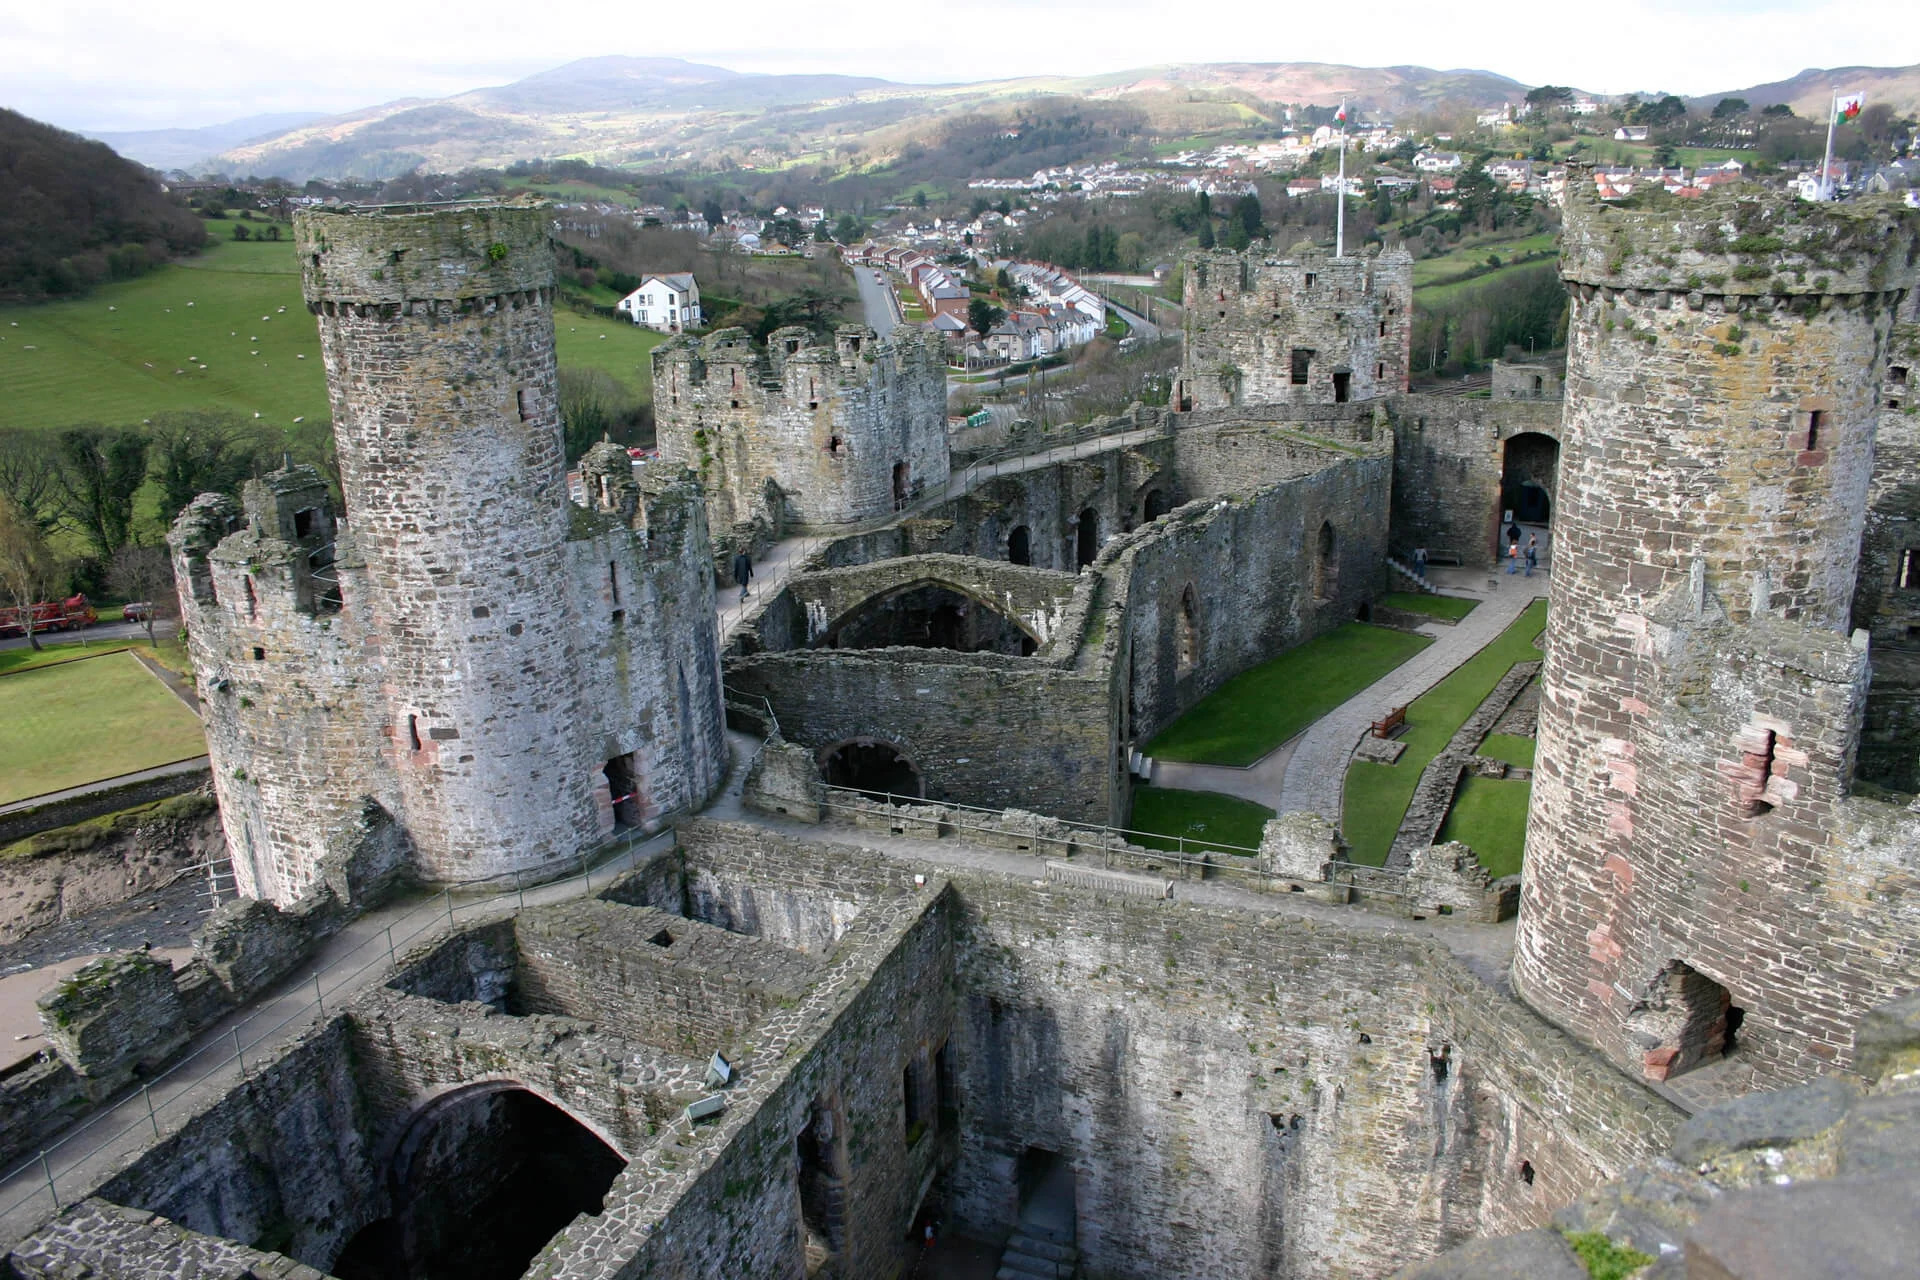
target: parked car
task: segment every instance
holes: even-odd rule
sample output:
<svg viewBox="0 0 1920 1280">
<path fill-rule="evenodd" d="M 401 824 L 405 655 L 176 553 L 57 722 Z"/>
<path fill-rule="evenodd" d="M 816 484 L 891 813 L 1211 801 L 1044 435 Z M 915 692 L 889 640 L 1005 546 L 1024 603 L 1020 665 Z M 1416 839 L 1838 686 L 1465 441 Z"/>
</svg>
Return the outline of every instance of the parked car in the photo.
<svg viewBox="0 0 1920 1280">
<path fill-rule="evenodd" d="M 154 606 L 152 602 L 129 602 L 123 606 L 123 620 L 130 622 L 145 622 L 150 620 L 154 613 Z"/>
</svg>

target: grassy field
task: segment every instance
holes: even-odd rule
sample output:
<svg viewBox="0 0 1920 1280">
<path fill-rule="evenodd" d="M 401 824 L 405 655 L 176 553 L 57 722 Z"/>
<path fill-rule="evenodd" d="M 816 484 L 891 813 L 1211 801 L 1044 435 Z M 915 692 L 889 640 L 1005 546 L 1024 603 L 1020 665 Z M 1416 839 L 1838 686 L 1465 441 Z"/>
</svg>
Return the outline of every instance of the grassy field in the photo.
<svg viewBox="0 0 1920 1280">
<path fill-rule="evenodd" d="M 1258 848 L 1265 822 L 1275 816 L 1274 811 L 1256 803 L 1217 793 L 1145 786 L 1136 789 L 1130 826 L 1146 847 L 1172 851 L 1184 848 L 1190 852 L 1208 849 L 1237 854 Z"/>
<path fill-rule="evenodd" d="M 1394 766 L 1360 761 L 1349 766 L 1344 793 L 1342 832 L 1351 849 L 1351 860 L 1372 865 L 1382 865 L 1423 771 L 1515 662 L 1538 660 L 1542 655 L 1534 643 L 1544 626 L 1546 603 L 1543 599 L 1533 604 L 1498 637 L 1407 708 L 1406 750 Z"/>
<path fill-rule="evenodd" d="M 1233 678 L 1149 742 L 1145 753 L 1158 759 L 1245 767 L 1252 764 L 1431 643 L 1426 637 L 1359 623 L 1349 623 Z"/>
<path fill-rule="evenodd" d="M 1536 742 L 1534 738 L 1500 734 L 1489 734 L 1479 749 L 1479 755 L 1503 761 L 1514 766 L 1531 769 L 1535 760 Z"/>
<path fill-rule="evenodd" d="M 1488 256 L 1497 256 L 1503 265 L 1527 258 L 1544 258 L 1555 251 L 1556 234 L 1548 232 L 1521 238 L 1484 240 L 1461 246 L 1446 254 L 1420 260 L 1413 263 L 1413 281 L 1417 291 L 1470 278 L 1484 278 L 1473 273 L 1486 271 Z"/>
<path fill-rule="evenodd" d="M 1530 785 L 1527 780 L 1499 779 L 1470 776 L 1464 779 L 1438 838 L 1440 842 L 1457 840 L 1470 846 L 1490 875 L 1497 877 L 1518 873 L 1522 865 Z"/>
<path fill-rule="evenodd" d="M 131 655 L 117 653 L 84 661 L 50 666 L 0 678 L 0 720 L 9 730 L 0 740 L 0 804 L 202 754 L 207 750 L 199 720 Z"/>
<path fill-rule="evenodd" d="M 49 429 L 90 422 L 127 426 L 166 409 L 228 409 L 278 428 L 329 416 L 316 325 L 304 306 L 294 246 L 286 239 L 277 242 L 220 240 L 202 255 L 162 268 L 137 280 L 104 285 L 82 300 L 0 309 L 0 426 Z M 605 369 L 638 398 L 650 400 L 650 352 L 665 336 L 622 322 L 605 321 L 562 310 L 556 312 L 556 349 L 560 366 Z M 222 235 L 231 223 L 210 223 Z"/>
<path fill-rule="evenodd" d="M 1415 592 L 1390 592 L 1376 601 L 1381 606 L 1427 616 L 1457 620 L 1464 618 L 1476 607 L 1479 601 L 1466 598 Z"/>
</svg>

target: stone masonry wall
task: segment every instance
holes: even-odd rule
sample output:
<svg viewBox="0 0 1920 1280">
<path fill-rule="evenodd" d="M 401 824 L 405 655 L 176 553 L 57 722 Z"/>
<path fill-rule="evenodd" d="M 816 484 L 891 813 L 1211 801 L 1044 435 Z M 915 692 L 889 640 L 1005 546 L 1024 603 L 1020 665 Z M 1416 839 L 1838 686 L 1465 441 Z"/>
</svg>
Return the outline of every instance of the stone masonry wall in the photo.
<svg viewBox="0 0 1920 1280">
<path fill-rule="evenodd" d="M 1456 559 L 1470 568 L 1485 568 L 1494 564 L 1500 532 L 1504 449 L 1515 436 L 1533 432 L 1560 440 L 1563 405 L 1557 400 L 1513 399 L 1478 400 L 1450 396 L 1411 395 L 1394 398 L 1389 407 L 1395 437 L 1392 551 L 1410 565 L 1414 548 L 1425 547 L 1436 561 Z"/>
<path fill-rule="evenodd" d="M 1224 251 L 1190 254 L 1185 265 L 1184 357 L 1174 396 L 1175 408 L 1200 410 L 1233 405 L 1325 404 L 1373 399 L 1407 390 L 1412 310 L 1411 258 L 1401 249 L 1336 258 L 1306 244 L 1281 255 L 1262 245 L 1239 254 Z"/>
<path fill-rule="evenodd" d="M 1573 184 L 1563 268 L 1573 291 L 1569 377 L 1539 738 L 1514 974 L 1516 987 L 1548 1017 L 1600 1046 L 1627 1070 L 1661 1077 L 1722 1046 L 1727 1025 L 1712 1003 L 1744 1010 L 1738 1053 L 1764 1083 L 1795 1081 L 1848 1056 L 1847 1030 L 1859 1012 L 1917 974 L 1908 947 L 1882 945 L 1908 927 L 1896 899 L 1834 891 L 1857 856 L 1834 812 L 1850 785 L 1867 675 L 1866 653 L 1841 637 L 1853 601 L 1884 357 L 1894 309 L 1920 258 L 1920 215 L 1880 201 L 1818 207 L 1769 197 L 1720 196 L 1653 210 L 1598 208 Z M 1729 993 L 1692 1007 L 1677 1002 L 1704 975 Z"/>
<path fill-rule="evenodd" d="M 883 340 L 862 325 L 842 325 L 828 346 L 800 327 L 776 330 L 760 348 L 740 329 L 722 329 L 702 339 L 679 338 L 662 345 L 653 355 L 661 460 L 699 473 L 715 505 L 717 523 L 726 527 L 758 520 L 776 527 L 788 519 L 803 525 L 838 525 L 890 512 L 918 486 L 936 490 L 947 482 L 945 363 L 938 340 L 904 327 Z"/>
</svg>

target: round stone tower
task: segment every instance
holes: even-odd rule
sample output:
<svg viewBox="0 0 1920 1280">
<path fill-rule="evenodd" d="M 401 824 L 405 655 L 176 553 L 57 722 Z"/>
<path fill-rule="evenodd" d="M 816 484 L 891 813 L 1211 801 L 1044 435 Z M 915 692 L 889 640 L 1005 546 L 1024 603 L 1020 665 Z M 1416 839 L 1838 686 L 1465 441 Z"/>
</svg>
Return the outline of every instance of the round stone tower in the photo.
<svg viewBox="0 0 1920 1280">
<path fill-rule="evenodd" d="M 1771 901 L 1753 886 L 1796 879 L 1790 848 L 1818 846 L 1816 804 L 1845 794 L 1851 661 L 1845 639 L 1872 465 L 1876 389 L 1895 311 L 1920 253 L 1917 219 L 1892 204 L 1816 205 L 1738 190 L 1627 208 L 1602 205 L 1588 180 L 1570 182 L 1561 267 L 1572 301 L 1546 659 L 1514 976 L 1517 989 L 1543 1013 L 1657 1079 L 1730 1045 L 1739 1004 L 1763 1007 L 1780 1028 L 1818 1002 L 1765 955 L 1786 945 L 1778 926 L 1808 905 Z M 1707 659 L 1674 660 L 1684 634 Z"/>
<path fill-rule="evenodd" d="M 348 527 L 366 572 L 367 664 L 377 671 L 399 796 L 421 875 L 435 879 L 464 879 L 543 866 L 576 852 L 598 836 L 595 796 L 600 764 L 582 724 L 576 629 L 566 606 L 568 508 L 551 311 L 554 262 L 547 209 L 527 203 L 301 211 L 295 222 L 305 295 L 321 334 Z"/>
</svg>

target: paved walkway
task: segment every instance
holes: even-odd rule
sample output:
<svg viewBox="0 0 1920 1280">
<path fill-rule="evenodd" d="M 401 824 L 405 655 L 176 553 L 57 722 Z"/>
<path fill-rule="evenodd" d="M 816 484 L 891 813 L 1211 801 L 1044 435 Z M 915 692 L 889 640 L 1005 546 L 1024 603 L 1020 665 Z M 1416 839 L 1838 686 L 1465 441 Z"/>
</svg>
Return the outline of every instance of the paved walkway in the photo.
<svg viewBox="0 0 1920 1280">
<path fill-rule="evenodd" d="M 1483 602 L 1453 627 L 1429 624 L 1420 630 L 1436 637 L 1435 642 L 1356 696 L 1319 719 L 1296 741 L 1274 809 L 1281 813 L 1307 810 L 1340 823 L 1345 778 L 1352 751 L 1374 721 L 1392 708 L 1410 703 L 1486 646 L 1534 601 L 1548 594 L 1548 574 L 1494 576 L 1494 589 L 1487 590 L 1488 576 L 1480 571 L 1435 569 L 1429 573 L 1446 594 L 1474 597 Z"/>
<path fill-rule="evenodd" d="M 1251 766 L 1238 767 L 1155 760 L 1151 782 L 1154 786 L 1226 794 L 1277 809 L 1286 773 L 1301 735 L 1296 735 Z"/>
<path fill-rule="evenodd" d="M 315 956 L 269 994 L 217 1022 L 193 1038 L 190 1055 L 152 1082 L 150 1091 L 131 1092 L 66 1132 L 48 1151 L 9 1171 L 0 1184 L 0 1254 L 45 1222 L 54 1212 L 46 1181 L 51 1171 L 62 1205 L 77 1201 L 134 1154 L 244 1078 L 246 1063 L 261 1063 L 320 1020 L 316 992 L 327 1011 L 390 977 L 393 957 L 447 935 L 454 921 L 518 904 L 544 904 L 581 897 L 652 853 L 672 845 L 672 830 L 632 844 L 591 871 L 520 892 L 453 892 L 413 898 L 374 909 L 325 941 Z"/>
</svg>

